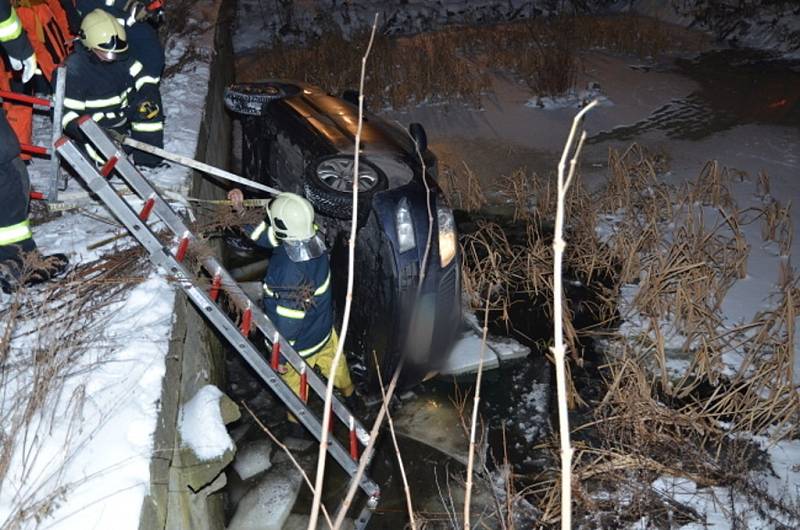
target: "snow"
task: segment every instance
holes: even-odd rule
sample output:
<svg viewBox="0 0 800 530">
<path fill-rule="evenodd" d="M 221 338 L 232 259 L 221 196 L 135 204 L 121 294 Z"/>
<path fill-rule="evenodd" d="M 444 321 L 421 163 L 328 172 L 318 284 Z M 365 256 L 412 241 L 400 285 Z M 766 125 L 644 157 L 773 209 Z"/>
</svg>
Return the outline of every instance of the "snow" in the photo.
<svg viewBox="0 0 800 530">
<path fill-rule="evenodd" d="M 7 523 L 17 509 L 33 507 L 37 502 L 50 507 L 39 515 L 29 513 L 21 529 L 85 530 L 95 528 L 138 529 L 141 504 L 149 489 L 151 456 L 173 317 L 174 287 L 153 270 L 120 301 L 85 319 L 85 327 L 99 332 L 94 345 L 79 352 L 59 394 L 48 396 L 46 411 L 34 418 L 30 432 L 34 439 L 18 439 L 8 473 L 0 489 L 0 527 Z M 166 44 L 167 66 L 175 64 L 186 50 L 193 48 L 200 58 L 189 61 L 180 72 L 164 80 L 161 87 L 166 118 L 166 149 L 190 156 L 195 152 L 206 96 L 213 45 L 213 23 L 201 19 L 188 21 L 190 32 Z M 60 194 L 64 200 L 85 205 L 81 210 L 69 210 L 60 217 L 34 227 L 34 237 L 43 253 L 66 252 L 73 264 L 92 262 L 113 248 L 111 243 L 91 250 L 92 244 L 124 233 L 107 210 L 92 201 L 79 182 L 71 178 L 68 189 Z M 191 175 L 187 169 L 174 165 L 145 172 L 161 189 L 174 192 L 168 195 L 179 209 L 185 202 Z M 17 328 L 9 356 L 22 358 L 34 346 L 47 338 L 45 326 L 33 335 L 25 333 L 38 324 L 26 320 Z M 49 161 L 36 159 L 29 168 L 34 189 L 47 189 Z M 35 118 L 36 143 L 46 143 L 50 125 L 41 117 Z M 122 238 L 112 243 L 121 249 L 131 244 L 131 238 Z M 8 308 L 10 297 L 0 294 L 0 312 Z M 14 405 L 6 393 L 0 402 L 5 411 Z M 32 382 L 19 381 L 21 387 Z"/>
<path fill-rule="evenodd" d="M 116 527 L 120 518 L 137 522 L 141 501 L 149 486 L 149 471 L 153 424 L 158 408 L 167 344 L 162 338 L 170 333 L 171 325 L 172 292 L 160 278 L 151 278 L 134 289 L 127 300 L 118 302 L 109 308 L 110 319 L 105 325 L 105 334 L 96 346 L 82 353 L 78 365 L 60 393 L 67 398 L 53 402 L 55 410 L 45 410 L 37 420 L 48 433 L 27 449 L 36 457 L 33 464 L 22 459 L 31 457 L 15 451 L 0 498 L 0 519 L 5 519 L 27 495 L 45 495 L 61 487 L 67 488 L 66 499 L 41 528 L 75 528 Z M 82 406 L 76 410 L 74 400 L 80 395 L 86 396 Z M 116 348 L 110 356 L 104 347 Z M 12 351 L 22 349 L 16 344 L 12 344 Z"/>
<path fill-rule="evenodd" d="M 613 106 L 613 103 L 601 91 L 599 84 L 592 84 L 586 89 L 577 91 L 573 90 L 561 96 L 537 96 L 528 100 L 525 104 L 526 107 L 544 110 L 565 109 L 563 108 L 577 109 L 581 108 L 593 100 L 597 100 L 599 106 Z"/>
<path fill-rule="evenodd" d="M 182 407 L 178 422 L 181 439 L 195 454 L 201 460 L 209 460 L 220 457 L 227 451 L 234 449 L 234 444 L 227 431 L 222 417 L 220 401 L 223 394 L 215 385 L 205 385 Z"/>
</svg>

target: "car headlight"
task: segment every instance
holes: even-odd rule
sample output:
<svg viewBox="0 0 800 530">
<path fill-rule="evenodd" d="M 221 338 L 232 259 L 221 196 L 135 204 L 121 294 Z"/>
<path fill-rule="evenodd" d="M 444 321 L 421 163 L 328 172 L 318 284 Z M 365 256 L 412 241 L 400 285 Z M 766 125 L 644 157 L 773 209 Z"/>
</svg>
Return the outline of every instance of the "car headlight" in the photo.
<svg viewBox="0 0 800 530">
<path fill-rule="evenodd" d="M 439 250 L 441 266 L 443 268 L 450 264 L 456 255 L 456 247 L 457 243 L 456 239 L 455 220 L 451 209 L 445 206 L 438 206 L 437 210 L 437 214 L 439 234 Z"/>
<path fill-rule="evenodd" d="M 403 197 L 399 202 L 396 211 L 396 229 L 399 248 L 399 252 L 402 253 L 415 248 L 416 244 L 414 232 L 414 227 L 407 199 Z"/>
</svg>

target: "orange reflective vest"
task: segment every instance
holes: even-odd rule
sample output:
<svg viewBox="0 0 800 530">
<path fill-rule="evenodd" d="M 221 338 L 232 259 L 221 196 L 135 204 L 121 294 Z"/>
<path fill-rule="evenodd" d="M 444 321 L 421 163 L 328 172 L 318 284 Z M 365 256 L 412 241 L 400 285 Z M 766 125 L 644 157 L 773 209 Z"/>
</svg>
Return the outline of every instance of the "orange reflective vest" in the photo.
<svg viewBox="0 0 800 530">
<path fill-rule="evenodd" d="M 32 46 L 37 59 L 37 67 L 49 83 L 55 70 L 66 58 L 72 50 L 72 38 L 69 32 L 66 14 L 58 0 L 17 0 L 13 2 L 18 16 Z M 10 125 L 21 143 L 32 144 L 32 120 L 33 110 L 30 105 L 7 102 L 3 104 Z M 12 73 L 6 70 L 0 62 L 0 89 L 9 90 Z M 22 154 L 22 159 L 29 159 L 30 155 Z"/>
<path fill-rule="evenodd" d="M 32 118 L 33 110 L 31 106 L 27 104 L 20 104 L 7 101 L 2 104 L 9 124 L 20 142 L 30 144 L 32 135 Z M 3 61 L 0 61 L 0 90 L 5 90 L 10 91 L 12 88 L 10 83 L 12 76 L 12 72 L 6 69 Z M 25 160 L 30 159 L 30 155 L 22 153 L 21 158 Z"/>
<path fill-rule="evenodd" d="M 18 15 L 36 54 L 39 69 L 47 80 L 51 81 L 55 68 L 65 60 L 72 48 L 72 41 L 68 27 L 66 14 L 57 0 L 15 0 Z"/>
</svg>

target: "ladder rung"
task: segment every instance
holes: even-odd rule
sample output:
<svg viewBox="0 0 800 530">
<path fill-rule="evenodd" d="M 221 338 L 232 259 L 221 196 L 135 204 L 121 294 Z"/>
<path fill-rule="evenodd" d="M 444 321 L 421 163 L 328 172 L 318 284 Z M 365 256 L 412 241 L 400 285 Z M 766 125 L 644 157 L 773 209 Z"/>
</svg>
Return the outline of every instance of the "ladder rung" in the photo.
<svg viewBox="0 0 800 530">
<path fill-rule="evenodd" d="M 100 170 L 100 174 L 104 177 L 108 177 L 111 173 L 115 167 L 119 159 L 115 154 L 114 156 L 109 157 Z"/>
<path fill-rule="evenodd" d="M 216 302 L 219 296 L 222 279 L 221 275 L 218 273 L 216 273 L 213 278 L 210 291 L 209 296 L 212 300 Z"/>
<path fill-rule="evenodd" d="M 357 462 L 359 458 L 359 450 L 358 441 L 355 430 L 355 425 L 354 418 L 351 416 L 349 423 L 349 430 L 350 452 L 351 458 Z"/>
<path fill-rule="evenodd" d="M 189 236 L 187 232 L 180 240 L 175 256 L 176 260 L 180 262 L 184 261 L 188 249 L 189 243 Z"/>
<path fill-rule="evenodd" d="M 278 370 L 280 365 L 281 347 L 280 345 L 278 332 L 276 331 L 273 339 L 271 351 L 271 366 L 273 370 Z"/>
<path fill-rule="evenodd" d="M 142 209 L 139 214 L 139 218 L 143 221 L 147 221 L 150 215 L 155 204 L 155 198 L 151 195 L 145 202 Z"/>
<path fill-rule="evenodd" d="M 247 308 L 242 315 L 242 320 L 241 324 L 240 329 L 242 333 L 245 337 L 249 337 L 251 333 L 252 321 L 252 308 Z"/>
</svg>

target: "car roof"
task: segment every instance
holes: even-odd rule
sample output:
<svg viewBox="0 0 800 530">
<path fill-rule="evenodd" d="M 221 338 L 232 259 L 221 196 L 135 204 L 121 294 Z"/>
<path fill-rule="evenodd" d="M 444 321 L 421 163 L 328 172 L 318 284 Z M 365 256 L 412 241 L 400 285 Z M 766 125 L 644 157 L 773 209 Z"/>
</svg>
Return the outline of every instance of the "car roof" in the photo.
<svg viewBox="0 0 800 530">
<path fill-rule="evenodd" d="M 323 137 L 327 139 L 338 151 L 352 153 L 358 125 L 358 108 L 350 103 L 326 93 L 320 88 L 306 83 L 295 83 L 300 89 L 296 94 L 282 99 L 273 103 L 273 105 L 283 105 L 300 116 Z M 392 124 L 373 114 L 365 112 L 361 135 L 361 148 L 363 154 L 415 155 L 415 146 L 407 132 L 398 125 Z"/>
</svg>

